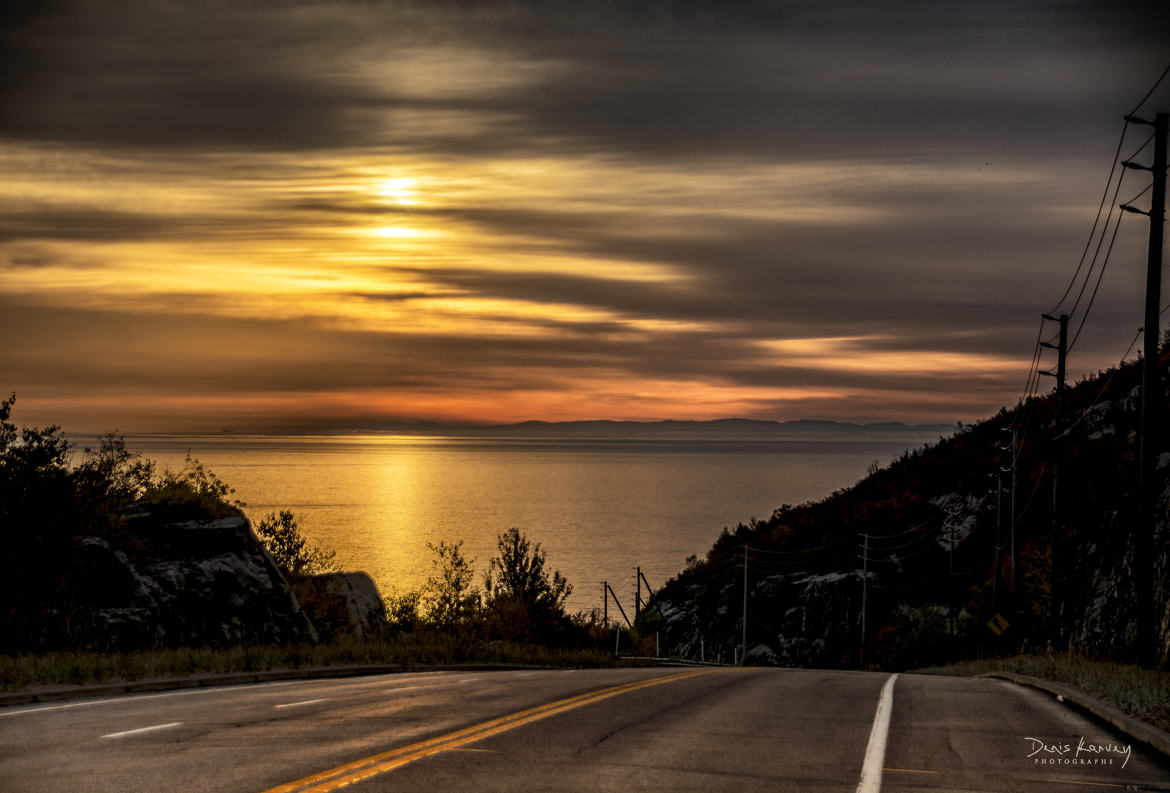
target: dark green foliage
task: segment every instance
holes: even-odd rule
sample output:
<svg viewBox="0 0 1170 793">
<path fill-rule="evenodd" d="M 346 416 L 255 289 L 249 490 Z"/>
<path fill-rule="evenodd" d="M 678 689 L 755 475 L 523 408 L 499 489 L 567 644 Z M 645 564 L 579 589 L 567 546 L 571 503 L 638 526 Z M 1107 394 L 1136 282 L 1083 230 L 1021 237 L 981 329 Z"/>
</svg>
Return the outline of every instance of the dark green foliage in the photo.
<svg viewBox="0 0 1170 793">
<path fill-rule="evenodd" d="M 281 510 L 279 514 L 271 512 L 259 521 L 255 528 L 256 534 L 272 555 L 276 563 L 290 580 L 339 571 L 334 551 L 327 552 L 311 545 L 301 532 L 296 516 L 290 510 Z"/>
<path fill-rule="evenodd" d="M 428 542 L 427 546 L 432 552 L 432 571 L 421 594 L 421 600 L 425 605 L 428 620 L 438 629 L 448 631 L 456 630 L 467 625 L 478 617 L 480 606 L 480 593 L 472 585 L 474 575 L 473 560 L 467 560 L 462 551 L 463 540 L 451 544 L 441 541 L 436 545 Z"/>
<path fill-rule="evenodd" d="M 546 557 L 539 543 L 534 544 L 515 527 L 498 536 L 498 556 L 492 558 L 484 578 L 485 604 L 491 629 L 501 637 L 521 641 L 552 641 L 569 627 L 569 620 L 565 612 L 565 601 L 573 588 L 558 571 L 546 571 Z"/>
<path fill-rule="evenodd" d="M 154 480 L 155 468 L 154 463 L 127 449 L 123 438 L 113 433 L 100 436 L 97 448 L 86 448 L 84 458 L 73 473 L 79 499 L 93 511 L 99 512 L 108 518 L 124 514 L 131 504 L 140 499 L 149 491 L 157 487 Z"/>
<path fill-rule="evenodd" d="M 188 456 L 183 469 L 179 472 L 165 471 L 157 481 L 152 482 L 143 495 L 143 501 L 154 515 L 170 520 L 199 520 L 230 516 L 238 513 L 243 503 L 230 498 L 235 491 L 198 461 Z"/>
<path fill-rule="evenodd" d="M 393 633 L 402 633 L 413 634 L 423 629 L 425 620 L 421 610 L 422 598 L 422 592 L 415 590 L 393 593 L 385 598 L 385 606 L 388 630 Z"/>
<path fill-rule="evenodd" d="M 58 427 L 18 429 L 10 420 L 14 396 L 0 403 L 0 560 L 5 572 L 0 587 L 0 617 L 8 623 L 9 636 L 1 640 L 7 643 L 20 641 L 20 637 L 39 634 L 39 618 L 49 604 L 68 588 L 68 571 L 62 564 L 64 551 L 84 519 L 78 508 L 75 483 L 68 466 L 70 448 Z"/>
</svg>

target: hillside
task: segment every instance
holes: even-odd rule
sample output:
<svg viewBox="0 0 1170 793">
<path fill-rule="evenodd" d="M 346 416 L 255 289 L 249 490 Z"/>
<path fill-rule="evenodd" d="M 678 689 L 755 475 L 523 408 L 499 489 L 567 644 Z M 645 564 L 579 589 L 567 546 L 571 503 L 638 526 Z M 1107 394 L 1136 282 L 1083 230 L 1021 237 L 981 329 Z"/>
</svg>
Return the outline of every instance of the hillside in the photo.
<svg viewBox="0 0 1170 793">
<path fill-rule="evenodd" d="M 908 425 L 900 422 L 858 423 L 821 420 L 768 421 L 749 419 L 731 418 L 702 421 L 665 420 L 661 421 L 617 421 L 605 420 L 548 422 L 535 420 L 509 424 L 487 425 L 467 425 L 426 422 L 390 422 L 364 427 L 362 431 L 415 435 L 562 438 L 642 438 L 728 436 L 760 438 L 779 437 L 800 437 L 810 435 L 852 437 L 862 435 L 869 436 L 917 434 L 923 437 L 931 437 L 954 430 L 953 425 L 940 424 Z"/>
<path fill-rule="evenodd" d="M 748 661 L 788 665 L 900 668 L 1048 646 L 1120 660 L 1131 657 L 1136 615 L 1132 539 L 1137 520 L 1138 444 L 1141 369 L 1131 363 L 1068 387 L 1061 405 L 1055 394 L 1039 397 L 900 457 L 853 486 L 814 503 L 780 506 L 769 519 L 725 529 L 704 559 L 688 559 L 688 568 L 665 585 L 643 612 L 642 631 L 658 631 L 669 649 L 686 656 L 733 659 L 742 641 L 746 560 Z M 1154 580 L 1164 582 L 1167 570 L 1167 468 L 1162 460 L 1156 481 L 1159 497 Z M 1163 665 L 1170 654 L 1170 619 L 1165 582 L 1155 585 L 1158 659 Z M 1013 436 L 1016 444 L 1013 499 Z"/>
</svg>

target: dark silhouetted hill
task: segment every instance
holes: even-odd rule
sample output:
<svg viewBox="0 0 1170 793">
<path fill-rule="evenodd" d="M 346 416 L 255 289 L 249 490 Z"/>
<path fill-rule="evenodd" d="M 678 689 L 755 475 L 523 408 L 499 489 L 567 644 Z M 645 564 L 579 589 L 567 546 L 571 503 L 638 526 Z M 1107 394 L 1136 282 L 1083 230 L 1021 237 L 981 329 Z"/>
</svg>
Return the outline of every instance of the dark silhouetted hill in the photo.
<svg viewBox="0 0 1170 793">
<path fill-rule="evenodd" d="M 751 662 L 793 665 L 908 667 L 1027 648 L 1070 648 L 1109 659 L 1132 659 L 1136 617 L 1132 539 L 1137 525 L 1140 367 L 1129 363 L 1069 387 L 1061 405 L 1054 394 L 1036 398 L 903 455 L 850 488 L 813 503 L 780 506 L 770 518 L 724 530 L 704 559 L 690 559 L 686 570 L 666 584 L 643 614 L 642 631 L 658 631 L 666 644 L 682 655 L 732 658 L 741 642 L 745 547 L 747 558 L 747 651 Z M 1159 659 L 1170 657 L 1170 609 L 1167 604 L 1167 460 L 1164 454 L 1157 476 L 1159 498 L 1155 561 Z M 1013 436 L 1018 444 L 1012 492 Z"/>
</svg>

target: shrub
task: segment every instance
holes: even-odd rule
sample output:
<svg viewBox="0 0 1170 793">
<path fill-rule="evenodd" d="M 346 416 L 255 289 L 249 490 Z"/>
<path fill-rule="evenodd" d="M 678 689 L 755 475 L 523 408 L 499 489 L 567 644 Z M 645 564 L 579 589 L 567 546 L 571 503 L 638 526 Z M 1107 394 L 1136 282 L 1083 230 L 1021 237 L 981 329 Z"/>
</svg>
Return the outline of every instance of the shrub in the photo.
<svg viewBox="0 0 1170 793">
<path fill-rule="evenodd" d="M 295 579 L 340 571 L 333 551 L 327 552 L 310 545 L 302 533 L 294 513 L 288 510 L 281 510 L 279 514 L 271 513 L 261 519 L 256 528 L 256 534 L 272 555 L 277 564 L 289 578 Z"/>
<path fill-rule="evenodd" d="M 238 514 L 244 503 L 231 497 L 235 491 L 197 460 L 187 456 L 183 470 L 176 473 L 168 470 L 144 492 L 142 500 L 165 518 L 192 520 L 226 517 Z"/>
<path fill-rule="evenodd" d="M 420 610 L 420 605 L 422 601 L 422 592 L 418 590 L 411 590 L 400 593 L 395 592 L 384 599 L 387 618 L 387 626 L 391 631 L 410 633 L 416 633 L 422 625 L 424 620 Z"/>
</svg>

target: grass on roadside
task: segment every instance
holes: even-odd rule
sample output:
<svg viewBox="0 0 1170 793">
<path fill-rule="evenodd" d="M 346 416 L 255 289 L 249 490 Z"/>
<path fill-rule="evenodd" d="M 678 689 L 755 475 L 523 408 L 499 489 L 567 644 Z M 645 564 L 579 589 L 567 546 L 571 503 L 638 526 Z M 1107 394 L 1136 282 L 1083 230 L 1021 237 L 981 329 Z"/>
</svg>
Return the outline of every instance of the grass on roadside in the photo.
<svg viewBox="0 0 1170 793">
<path fill-rule="evenodd" d="M 1072 654 L 1036 654 L 961 663 L 948 666 L 915 670 L 921 673 L 947 675 L 973 676 L 993 672 L 1008 672 L 1037 677 L 1071 686 L 1088 695 L 1112 704 L 1122 711 L 1162 730 L 1170 731 L 1170 671 L 1149 670 L 1138 666 L 1095 660 Z"/>
<path fill-rule="evenodd" d="M 342 639 L 334 643 L 310 646 L 254 646 L 219 649 L 185 648 L 123 653 L 107 653 L 87 651 L 0 655 L 0 690 L 11 691 L 41 686 L 113 683 L 191 675 L 302 669 L 310 667 L 352 664 L 394 664 L 409 668 L 435 664 L 492 663 L 570 667 L 614 666 L 619 662 L 607 653 L 594 650 L 561 650 L 499 642 L 470 645 L 448 635 L 384 640 Z"/>
</svg>

